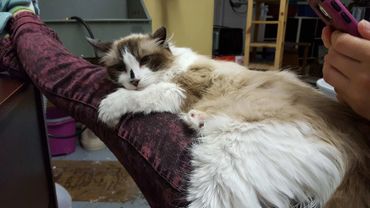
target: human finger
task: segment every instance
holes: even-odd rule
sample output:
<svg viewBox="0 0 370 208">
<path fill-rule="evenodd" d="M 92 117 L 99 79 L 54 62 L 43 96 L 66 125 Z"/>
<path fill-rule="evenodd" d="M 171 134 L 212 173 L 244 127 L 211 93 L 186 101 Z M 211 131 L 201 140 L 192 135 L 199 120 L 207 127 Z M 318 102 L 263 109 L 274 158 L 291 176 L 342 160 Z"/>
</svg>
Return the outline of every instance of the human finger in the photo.
<svg viewBox="0 0 370 208">
<path fill-rule="evenodd" d="M 365 39 L 370 40 L 370 22 L 369 22 L 365 20 L 361 20 L 358 24 L 358 32 L 360 33 L 361 37 L 363 37 Z"/>
<path fill-rule="evenodd" d="M 359 38 L 346 33 L 343 33 L 338 31 L 334 31 L 332 34 L 331 39 L 331 47 L 333 47 L 339 52 L 347 56 L 359 61 L 368 60 L 370 59 L 370 41 L 365 39 Z"/>
<path fill-rule="evenodd" d="M 331 32 L 331 28 L 328 26 L 327 26 L 323 28 L 322 31 L 321 38 L 323 42 L 325 47 L 328 48 L 330 48 L 331 44 L 330 40 L 332 31 Z"/>
<path fill-rule="evenodd" d="M 334 67 L 326 62 L 324 63 L 323 72 L 323 76 L 324 80 L 338 90 L 343 91 L 345 91 L 347 88 L 349 84 L 349 79 L 345 76 L 339 71 Z"/>
<path fill-rule="evenodd" d="M 325 56 L 325 61 L 329 64 L 336 68 L 339 71 L 345 76 L 348 78 L 351 78 L 356 71 L 358 69 L 361 67 L 361 63 L 360 62 L 339 52 L 334 48 L 330 48 L 326 57 Z"/>
<path fill-rule="evenodd" d="M 347 105 L 347 101 L 346 103 L 344 96 L 340 91 L 335 88 L 334 89 L 336 93 L 336 97 L 338 101 L 339 102 Z"/>
</svg>

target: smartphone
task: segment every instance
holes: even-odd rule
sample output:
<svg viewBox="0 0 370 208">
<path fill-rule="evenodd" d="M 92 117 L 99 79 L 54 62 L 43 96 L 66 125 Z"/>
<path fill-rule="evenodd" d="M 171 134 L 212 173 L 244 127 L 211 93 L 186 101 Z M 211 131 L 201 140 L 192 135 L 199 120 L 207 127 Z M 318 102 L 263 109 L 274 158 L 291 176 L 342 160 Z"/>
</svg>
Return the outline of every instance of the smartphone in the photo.
<svg viewBox="0 0 370 208">
<path fill-rule="evenodd" d="M 325 24 L 330 26 L 337 30 L 348 33 L 355 36 L 360 37 L 360 34 L 358 33 L 357 26 L 358 22 L 347 9 L 340 0 L 308 0 L 309 4 L 318 16 L 323 20 Z"/>
</svg>

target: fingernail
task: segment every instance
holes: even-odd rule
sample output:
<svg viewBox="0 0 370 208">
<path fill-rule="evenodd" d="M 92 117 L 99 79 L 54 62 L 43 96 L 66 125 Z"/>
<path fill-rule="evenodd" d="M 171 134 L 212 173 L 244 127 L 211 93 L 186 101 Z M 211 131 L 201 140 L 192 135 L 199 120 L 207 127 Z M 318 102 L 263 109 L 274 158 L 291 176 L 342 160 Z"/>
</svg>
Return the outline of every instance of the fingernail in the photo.
<svg viewBox="0 0 370 208">
<path fill-rule="evenodd" d="M 370 22 L 368 22 L 368 21 L 364 19 L 359 22 L 362 24 L 364 24 L 364 26 L 369 27 L 370 27 Z"/>
<path fill-rule="evenodd" d="M 361 26 L 362 24 L 362 27 L 367 31 L 365 32 L 370 33 L 370 22 L 369 22 L 365 20 L 361 20 L 359 23 Z"/>
</svg>

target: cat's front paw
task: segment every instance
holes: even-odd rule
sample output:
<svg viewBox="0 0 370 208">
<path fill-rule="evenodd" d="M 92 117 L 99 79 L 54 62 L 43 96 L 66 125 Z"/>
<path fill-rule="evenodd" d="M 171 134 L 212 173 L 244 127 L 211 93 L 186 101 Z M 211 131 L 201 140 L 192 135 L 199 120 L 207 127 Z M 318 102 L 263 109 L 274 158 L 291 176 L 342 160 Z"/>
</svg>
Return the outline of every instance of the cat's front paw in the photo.
<svg viewBox="0 0 370 208">
<path fill-rule="evenodd" d="M 102 100 L 99 106 L 99 110 L 98 115 L 99 120 L 111 127 L 115 127 L 119 122 L 122 115 L 119 111 L 115 110 L 115 104 L 110 101 L 110 100 L 106 98 L 107 99 Z"/>
<path fill-rule="evenodd" d="M 100 102 L 98 113 L 98 116 L 99 120 L 111 127 L 115 127 L 119 122 L 121 117 L 127 112 L 126 106 L 124 102 L 123 103 L 121 99 L 125 97 L 118 91 L 117 91 L 109 95 L 108 95 L 108 96 Z"/>
<path fill-rule="evenodd" d="M 182 119 L 192 128 L 197 130 L 198 129 L 203 128 L 205 124 L 205 121 L 207 117 L 206 113 L 204 113 L 204 112 L 192 109 L 187 113 L 182 115 Z"/>
</svg>

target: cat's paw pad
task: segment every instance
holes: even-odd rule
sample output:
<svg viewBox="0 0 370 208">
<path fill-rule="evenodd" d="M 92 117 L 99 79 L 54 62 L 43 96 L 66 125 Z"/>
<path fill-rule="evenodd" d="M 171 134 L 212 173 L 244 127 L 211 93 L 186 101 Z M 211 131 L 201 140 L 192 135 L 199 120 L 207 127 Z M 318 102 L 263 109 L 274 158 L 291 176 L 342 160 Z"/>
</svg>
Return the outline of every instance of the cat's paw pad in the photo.
<svg viewBox="0 0 370 208">
<path fill-rule="evenodd" d="M 197 110 L 190 110 L 184 117 L 184 121 L 191 127 L 195 129 L 199 129 L 204 127 L 206 118 L 207 117 L 205 113 Z"/>
</svg>

